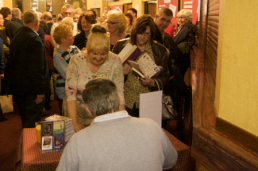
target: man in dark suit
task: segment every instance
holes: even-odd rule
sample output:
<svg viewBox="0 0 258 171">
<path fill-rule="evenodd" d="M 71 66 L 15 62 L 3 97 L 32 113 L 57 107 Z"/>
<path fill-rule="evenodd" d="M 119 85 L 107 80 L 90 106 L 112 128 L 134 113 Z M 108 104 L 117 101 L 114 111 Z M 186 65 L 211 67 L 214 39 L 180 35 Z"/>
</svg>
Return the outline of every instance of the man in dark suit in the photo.
<svg viewBox="0 0 258 171">
<path fill-rule="evenodd" d="M 35 127 L 35 122 L 40 121 L 42 113 L 44 106 L 44 95 L 46 87 L 47 69 L 46 59 L 44 53 L 44 45 L 42 41 L 37 32 L 39 28 L 39 19 L 37 14 L 34 10 L 30 10 L 24 13 L 24 25 L 17 33 L 14 38 L 10 47 L 11 65 L 11 72 L 10 87 L 14 96 L 14 98 L 18 104 L 20 113 L 22 119 L 23 127 L 26 128 Z"/>
</svg>

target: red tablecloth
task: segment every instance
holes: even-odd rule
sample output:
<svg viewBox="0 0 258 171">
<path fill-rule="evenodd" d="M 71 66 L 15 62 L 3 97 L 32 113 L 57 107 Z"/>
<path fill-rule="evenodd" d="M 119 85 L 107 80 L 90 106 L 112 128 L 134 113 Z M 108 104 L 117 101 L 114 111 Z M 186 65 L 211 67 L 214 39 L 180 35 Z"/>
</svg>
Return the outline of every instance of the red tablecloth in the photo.
<svg viewBox="0 0 258 171">
<path fill-rule="evenodd" d="M 42 171 L 40 170 L 49 171 L 54 170 L 57 168 L 62 152 L 62 151 L 55 152 L 45 153 L 41 151 L 40 145 L 37 141 L 36 136 L 36 129 L 34 128 L 25 128 L 24 130 L 23 128 L 22 157 L 22 171 L 29 171 L 33 170 Z"/>
</svg>

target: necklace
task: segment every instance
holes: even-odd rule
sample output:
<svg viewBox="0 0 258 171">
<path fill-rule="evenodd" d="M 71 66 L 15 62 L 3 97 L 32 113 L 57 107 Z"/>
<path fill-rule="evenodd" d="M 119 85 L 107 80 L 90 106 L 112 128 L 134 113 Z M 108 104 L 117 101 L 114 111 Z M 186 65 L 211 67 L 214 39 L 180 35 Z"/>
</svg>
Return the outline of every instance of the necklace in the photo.
<svg viewBox="0 0 258 171">
<path fill-rule="evenodd" d="M 111 51 L 112 52 L 113 52 L 117 43 L 113 46 L 113 47 Z"/>
</svg>

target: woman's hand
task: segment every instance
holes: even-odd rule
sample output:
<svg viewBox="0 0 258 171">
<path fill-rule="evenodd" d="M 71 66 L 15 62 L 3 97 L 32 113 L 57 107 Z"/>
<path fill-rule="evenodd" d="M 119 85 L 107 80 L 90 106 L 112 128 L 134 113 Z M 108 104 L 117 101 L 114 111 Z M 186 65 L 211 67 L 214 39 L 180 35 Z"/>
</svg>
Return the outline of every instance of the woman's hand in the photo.
<svg viewBox="0 0 258 171">
<path fill-rule="evenodd" d="M 85 126 L 80 124 L 77 122 L 73 122 L 73 125 L 76 132 L 78 132 L 83 129 L 85 128 Z"/>
<path fill-rule="evenodd" d="M 144 77 L 146 78 L 139 78 L 142 84 L 142 85 L 147 86 L 154 86 L 155 82 L 153 79 L 146 76 Z"/>
<path fill-rule="evenodd" d="M 131 66 L 126 63 L 127 64 L 123 65 L 123 71 L 124 75 L 128 75 L 129 71 L 130 73 Z"/>
</svg>

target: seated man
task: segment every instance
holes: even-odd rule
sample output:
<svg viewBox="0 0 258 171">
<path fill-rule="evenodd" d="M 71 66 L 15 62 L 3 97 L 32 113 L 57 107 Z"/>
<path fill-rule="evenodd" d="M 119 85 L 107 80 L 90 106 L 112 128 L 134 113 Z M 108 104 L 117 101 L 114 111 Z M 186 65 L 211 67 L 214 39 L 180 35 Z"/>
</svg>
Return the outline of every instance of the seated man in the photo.
<svg viewBox="0 0 258 171">
<path fill-rule="evenodd" d="M 113 82 L 105 79 L 98 78 L 88 82 L 84 91 L 83 92 L 83 98 L 86 108 L 91 114 L 96 116 L 90 126 L 80 131 L 73 136 L 68 143 L 63 152 L 57 171 L 79 170 L 83 170 L 97 171 L 101 170 L 110 171 L 118 170 L 129 171 L 129 170 L 136 171 L 159 171 L 168 169 L 174 166 L 177 160 L 177 152 L 161 128 L 152 120 L 145 118 L 136 118 L 132 117 L 125 111 L 119 111 L 119 97 L 117 89 Z"/>
</svg>

